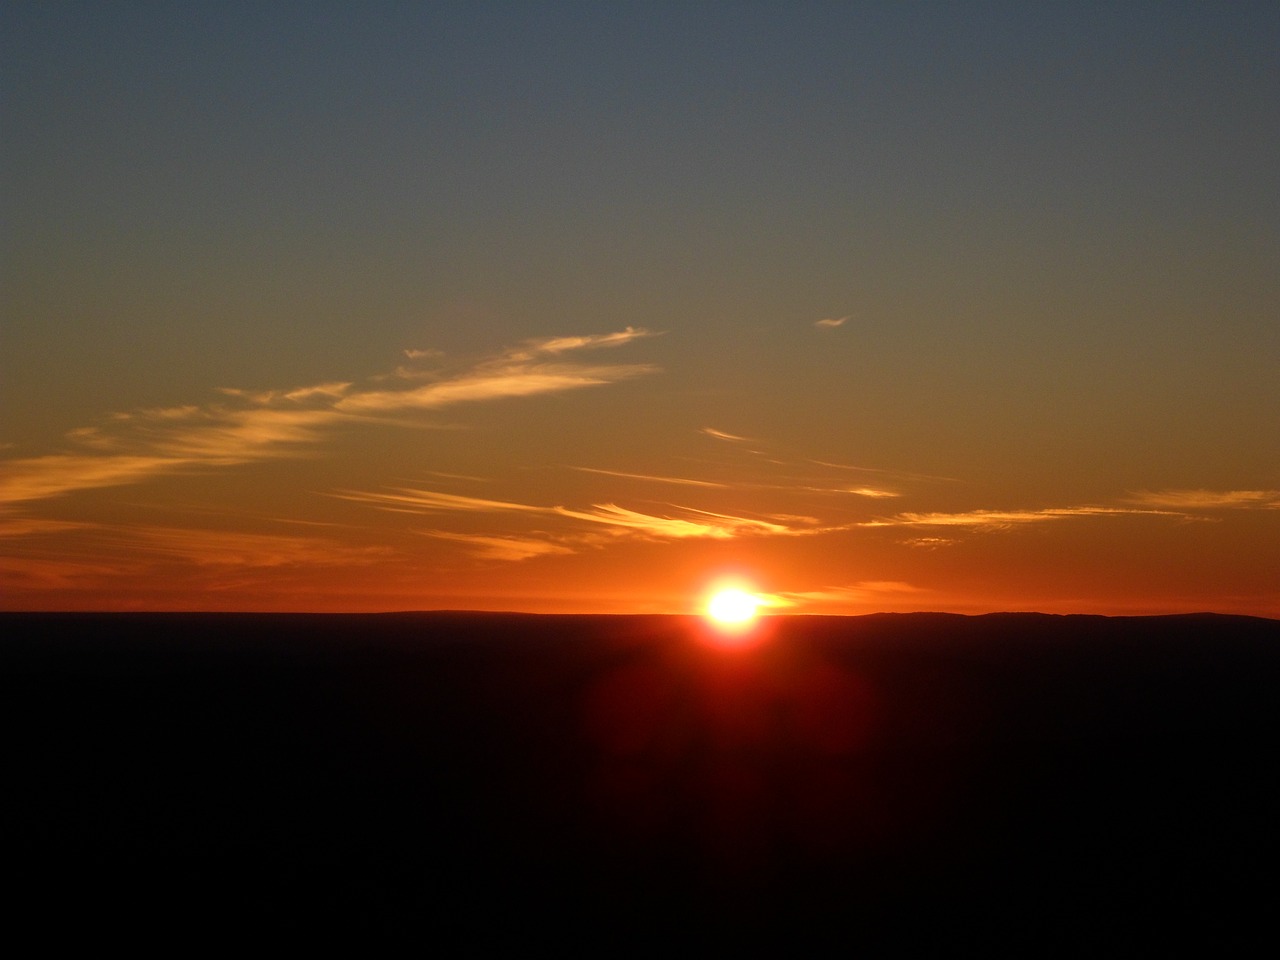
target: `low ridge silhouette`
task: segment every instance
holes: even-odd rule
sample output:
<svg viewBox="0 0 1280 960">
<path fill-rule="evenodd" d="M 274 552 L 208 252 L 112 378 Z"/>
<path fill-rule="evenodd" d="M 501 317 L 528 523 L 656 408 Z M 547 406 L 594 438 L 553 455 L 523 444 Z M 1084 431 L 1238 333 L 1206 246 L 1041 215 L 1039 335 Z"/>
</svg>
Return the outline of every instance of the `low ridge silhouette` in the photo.
<svg viewBox="0 0 1280 960">
<path fill-rule="evenodd" d="M 1249 947 L 1270 936 L 1280 790 L 1272 770 L 1280 724 L 1280 621 L 1209 615 L 1136 618 L 1019 614 L 764 618 L 746 643 L 726 647 L 696 618 L 414 613 L 376 615 L 0 614 L 0 680 L 5 756 L 6 914 L 52 937 L 123 935 L 194 942 L 252 937 L 471 945 L 495 936 L 612 946 L 676 937 L 785 946 L 831 938 L 851 949 L 1009 943 L 1045 952 L 1149 948 L 1158 941 Z"/>
</svg>

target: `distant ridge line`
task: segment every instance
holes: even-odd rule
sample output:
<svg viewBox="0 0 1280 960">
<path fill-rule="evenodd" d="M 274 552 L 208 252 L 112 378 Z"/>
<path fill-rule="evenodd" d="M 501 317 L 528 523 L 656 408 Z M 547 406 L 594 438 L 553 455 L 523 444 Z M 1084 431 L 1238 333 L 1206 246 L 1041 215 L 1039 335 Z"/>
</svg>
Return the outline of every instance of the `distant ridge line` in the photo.
<svg viewBox="0 0 1280 960">
<path fill-rule="evenodd" d="M 423 617 L 468 619 L 479 618 L 560 619 L 569 618 L 592 619 L 702 619 L 701 613 L 557 613 L 502 610 L 445 609 L 374 611 L 357 611 L 151 610 L 16 610 L 0 611 L 0 619 L 23 618 L 136 618 L 159 619 L 205 617 L 213 619 L 228 618 L 284 618 L 329 619 Z M 1036 611 L 993 611 L 973 614 L 942 611 L 918 611 L 902 612 L 879 611 L 859 614 L 809 614 L 799 613 L 761 614 L 761 620 L 865 620 L 908 619 L 966 621 L 1032 619 L 1044 620 L 1171 621 L 1257 621 L 1280 624 L 1280 618 L 1256 615 L 1205 611 L 1153 614 L 1052 613 Z"/>
</svg>

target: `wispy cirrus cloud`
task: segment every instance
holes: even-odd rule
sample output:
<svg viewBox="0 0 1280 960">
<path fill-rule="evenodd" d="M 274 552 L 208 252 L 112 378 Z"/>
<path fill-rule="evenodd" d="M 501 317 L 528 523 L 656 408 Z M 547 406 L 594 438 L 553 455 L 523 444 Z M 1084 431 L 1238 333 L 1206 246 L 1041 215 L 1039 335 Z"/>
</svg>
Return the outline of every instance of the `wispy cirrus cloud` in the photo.
<svg viewBox="0 0 1280 960">
<path fill-rule="evenodd" d="M 0 589 L 51 590 L 111 589 L 112 584 L 124 581 L 146 582 L 157 576 L 173 577 L 182 566 L 198 589 L 212 589 L 229 575 L 237 578 L 246 570 L 340 568 L 345 570 L 385 562 L 395 558 L 395 551 L 382 545 L 354 544 L 330 537 L 153 525 L 135 526 L 107 523 L 82 523 L 19 518 L 0 523 L 0 536 L 7 532 L 22 537 L 0 562 Z"/>
<path fill-rule="evenodd" d="M 462 403 L 531 396 L 606 384 L 653 372 L 655 368 L 645 365 L 610 365 L 590 366 L 571 364 L 536 364 L 521 363 L 506 365 L 502 368 L 484 369 L 448 380 L 429 383 L 412 389 L 368 391 L 350 394 L 336 400 L 332 408 L 339 413 L 373 414 L 410 410 L 427 411 Z"/>
<path fill-rule="evenodd" d="M 152 553 L 203 567 L 266 568 L 289 566 L 348 566 L 369 564 L 385 560 L 394 553 L 390 548 L 373 545 L 354 545 L 327 538 L 264 533 L 150 526 L 123 530 L 121 536 L 137 543 L 140 554 Z"/>
<path fill-rule="evenodd" d="M 544 507 L 410 488 L 398 488 L 385 491 L 368 492 L 356 491 L 347 491 L 331 494 L 339 499 L 369 504 L 384 510 L 421 513 L 456 511 L 485 513 L 506 512 L 555 513 L 555 508 Z"/>
<path fill-rule="evenodd" d="M 899 541 L 904 545 L 919 549 L 924 549 L 931 550 L 952 545 L 957 542 L 954 538 L 930 536 L 925 537 L 917 537 Z"/>
<path fill-rule="evenodd" d="M 850 319 L 852 315 L 846 315 L 838 318 L 825 318 L 815 321 L 814 326 L 820 329 L 832 329 L 840 327 Z"/>
<path fill-rule="evenodd" d="M 709 427 L 704 427 L 699 431 L 708 436 L 718 439 L 733 442 L 755 442 L 750 438 L 737 435 L 724 431 Z"/>
<path fill-rule="evenodd" d="M 596 468 L 578 466 L 571 469 L 583 472 L 608 476 L 669 484 L 714 488 L 726 488 L 728 484 L 697 479 L 633 473 Z"/>
<path fill-rule="evenodd" d="M 921 513 L 907 512 L 890 517 L 863 521 L 856 525 L 863 527 L 965 527 L 990 530 L 1005 529 L 1019 525 L 1054 521 L 1067 518 L 1138 515 L 1183 516 L 1176 511 L 1098 506 L 1079 506 L 1064 508 L 1047 508 L 1032 510 L 1003 510 L 981 509 L 956 513 L 938 512 Z"/>
<path fill-rule="evenodd" d="M 218 392 L 225 395 L 244 399 L 258 405 L 268 405 L 281 401 L 302 402 L 318 398 L 340 398 L 354 385 L 350 382 L 331 382 L 287 390 L 249 391 L 232 388 L 218 388 Z M 174 412 L 181 411 L 198 411 L 196 407 L 175 408 Z"/>
<path fill-rule="evenodd" d="M 574 547 L 554 540 L 534 537 L 506 536 L 491 536 L 440 531 L 424 531 L 428 536 L 461 543 L 471 548 L 473 554 L 482 559 L 513 562 L 549 555 L 566 555 L 578 552 Z"/>
<path fill-rule="evenodd" d="M 843 463 L 800 456 L 775 450 L 779 445 L 768 440 L 735 434 L 711 427 L 702 427 L 698 433 L 734 444 L 733 450 L 750 454 L 757 469 L 762 462 L 777 477 L 776 467 L 794 475 L 783 478 L 787 482 L 746 482 L 760 489 L 798 489 L 810 492 L 857 495 L 874 498 L 890 498 L 900 496 L 900 491 L 873 484 L 882 480 L 895 481 L 941 481 L 954 482 L 955 478 Z M 831 478 L 829 471 L 859 475 L 868 482 L 854 485 Z M 825 477 L 813 478 L 814 473 L 827 473 Z M 747 443 L 753 444 L 753 448 L 741 447 Z M 814 471 L 812 467 L 822 467 L 823 471 Z M 808 476 L 797 476 L 802 472 Z"/>
<path fill-rule="evenodd" d="M 0 504 L 47 499 L 80 490 L 134 484 L 162 476 L 201 468 L 224 467 L 281 456 L 299 456 L 322 439 L 322 429 L 343 417 L 326 410 L 293 410 L 259 407 L 235 410 L 217 405 L 203 408 L 187 407 L 138 411 L 114 416 L 105 426 L 73 430 L 68 438 L 89 451 L 14 459 L 0 464 Z"/>
<path fill-rule="evenodd" d="M 141 565 L 89 560 L 23 556 L 19 557 L 0 557 L 0 586 L 13 591 L 29 591 L 78 590 L 96 587 L 124 574 L 139 574 L 145 570 Z"/>
<path fill-rule="evenodd" d="M 900 491 L 866 485 L 853 486 L 838 481 L 830 482 L 823 478 L 788 476 L 776 476 L 770 481 L 749 478 L 750 474 L 737 476 L 732 483 L 694 477 L 674 476 L 663 474 L 639 473 L 573 465 L 570 469 L 585 473 L 658 483 L 718 489 L 746 489 L 768 491 L 815 493 L 827 495 L 854 496 L 875 499 L 895 498 L 901 496 Z M 778 460 L 769 460 L 770 465 L 786 467 L 785 462 Z M 756 476 L 760 475 L 759 469 L 752 471 Z"/>
<path fill-rule="evenodd" d="M 685 508 L 676 508 L 679 515 L 653 515 L 610 504 L 593 505 L 589 510 L 571 510 L 559 507 L 554 510 L 561 515 L 613 527 L 625 528 L 656 539 L 676 539 L 697 538 L 730 539 L 746 535 L 784 535 L 793 533 L 793 529 L 779 523 Z"/>
<path fill-rule="evenodd" d="M 581 508 L 537 505 L 406 488 L 381 491 L 346 491 L 333 494 L 338 498 L 366 504 L 385 511 L 430 514 L 448 512 L 491 514 L 522 514 L 556 518 L 604 528 L 620 536 L 628 535 L 657 540 L 714 539 L 724 540 L 752 536 L 804 536 L 836 529 L 808 523 L 813 519 L 803 517 L 763 519 L 674 505 L 665 513 L 646 512 L 610 503 L 600 503 Z M 543 537 L 564 546 L 586 543 L 599 544 L 599 540 L 584 540 L 574 536 Z M 451 539 L 475 539 L 469 535 L 447 535 Z"/>
<path fill-rule="evenodd" d="M 809 488 L 824 492 L 845 493 L 873 499 L 895 498 L 901 496 L 899 492 L 886 489 L 862 486 L 857 487 L 830 489 L 832 488 Z"/>
<path fill-rule="evenodd" d="M 160 476 L 201 468 L 224 467 L 262 459 L 308 455 L 338 426 L 385 419 L 387 415 L 434 411 L 457 405 L 562 392 L 613 383 L 654 372 L 656 368 L 645 364 L 586 364 L 567 358 L 575 351 L 622 346 L 652 333 L 632 327 L 613 333 L 531 340 L 501 354 L 449 372 L 427 374 L 422 382 L 396 389 L 358 385 L 353 381 L 332 381 L 285 390 L 250 391 L 228 388 L 219 391 L 226 399 L 215 403 L 113 413 L 99 425 L 71 430 L 66 439 L 79 450 L 0 462 L 0 503 L 42 500 L 80 490 L 137 483 Z M 386 382 L 376 376 L 369 383 Z"/>
<path fill-rule="evenodd" d="M 1213 491 L 1207 490 L 1172 490 L 1160 492 L 1142 492 L 1118 501 L 1121 505 L 1088 505 L 1020 510 L 979 509 L 959 512 L 908 512 L 861 522 L 861 527 L 954 527 L 990 530 L 1008 529 L 1015 526 L 1085 517 L 1149 516 L 1194 519 L 1205 513 L 1221 509 L 1254 510 L 1280 510 L 1280 490 L 1256 490 Z"/>
<path fill-rule="evenodd" d="M 852 606 L 864 607 L 868 604 L 877 602 L 892 603 L 906 597 L 929 592 L 924 589 L 902 581 L 861 581 L 856 583 L 804 591 L 781 591 L 769 593 L 755 593 L 760 607 L 799 612 L 812 611 L 845 612 Z"/>
<path fill-rule="evenodd" d="M 25 537 L 37 535 L 63 533 L 70 531 L 92 528 L 95 524 L 76 521 L 67 521 L 26 517 L 5 517 L 0 514 L 0 538 L 13 537 Z"/>
<path fill-rule="evenodd" d="M 850 464 L 839 463 L 815 459 L 811 459 L 806 462 L 827 468 L 864 474 L 874 474 L 899 479 L 917 481 L 931 481 L 956 482 L 957 478 L 943 476 L 924 474 Z"/>
<path fill-rule="evenodd" d="M 784 591 L 774 595 L 781 603 L 790 606 L 800 605 L 862 603 L 880 597 L 891 595 L 896 596 L 926 592 L 921 588 L 902 581 L 862 581 L 852 584 L 807 591 Z"/>
<path fill-rule="evenodd" d="M 0 465 L 0 504 L 46 499 L 79 490 L 136 483 L 155 476 L 181 469 L 189 464 L 185 461 L 162 455 L 141 456 L 77 454 L 57 454 L 12 460 Z"/>
<path fill-rule="evenodd" d="M 1280 490 L 1246 490 L 1216 491 L 1199 489 L 1195 490 L 1171 490 L 1156 492 L 1143 491 L 1132 495 L 1125 501 L 1130 503 L 1187 510 L 1244 509 L 1258 509 L 1271 510 L 1280 509 Z"/>
<path fill-rule="evenodd" d="M 654 332 L 645 329 L 628 326 L 624 330 L 605 334 L 600 334 L 544 338 L 525 341 L 523 345 L 508 352 L 505 359 L 513 361 L 523 361 L 533 359 L 540 355 L 554 355 L 577 350 L 605 348 L 621 346 L 638 339 L 655 336 Z"/>
</svg>

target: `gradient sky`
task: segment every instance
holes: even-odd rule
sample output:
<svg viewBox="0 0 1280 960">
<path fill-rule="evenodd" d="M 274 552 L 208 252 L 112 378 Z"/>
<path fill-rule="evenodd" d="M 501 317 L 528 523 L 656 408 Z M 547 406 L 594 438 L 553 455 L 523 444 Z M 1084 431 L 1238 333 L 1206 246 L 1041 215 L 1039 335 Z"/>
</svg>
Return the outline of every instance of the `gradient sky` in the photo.
<svg viewBox="0 0 1280 960">
<path fill-rule="evenodd" d="M 720 576 L 745 578 L 781 612 L 854 614 L 883 610 L 1280 613 L 1280 6 L 1274 3 L 182 4 L 49 2 L 0 7 L 3 210 L 0 387 L 0 606 L 9 609 L 499 609 L 576 612 L 686 612 Z"/>
</svg>

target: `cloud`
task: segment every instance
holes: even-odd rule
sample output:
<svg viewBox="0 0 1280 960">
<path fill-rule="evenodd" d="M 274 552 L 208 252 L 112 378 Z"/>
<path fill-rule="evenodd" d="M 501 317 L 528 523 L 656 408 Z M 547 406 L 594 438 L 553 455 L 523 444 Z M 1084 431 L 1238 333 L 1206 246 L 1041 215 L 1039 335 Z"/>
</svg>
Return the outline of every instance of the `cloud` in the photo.
<svg viewBox="0 0 1280 960">
<path fill-rule="evenodd" d="M 700 432 L 706 435 L 719 439 L 735 442 L 753 442 L 749 438 L 732 434 L 727 432 L 708 427 L 703 427 Z"/>
<path fill-rule="evenodd" d="M 696 538 L 729 539 L 744 535 L 790 533 L 790 529 L 780 524 L 684 508 L 676 508 L 692 515 L 688 517 L 651 515 L 610 504 L 601 504 L 584 511 L 556 508 L 556 512 L 562 515 L 596 523 L 624 528 L 658 539 L 677 539 Z"/>
<path fill-rule="evenodd" d="M 1175 511 L 1148 509 L 1136 509 L 1096 506 L 1080 506 L 1067 508 L 1047 508 L 1036 510 L 992 510 L 982 509 L 956 513 L 933 512 L 929 513 L 906 512 L 890 518 L 883 518 L 857 523 L 861 527 L 887 527 L 898 526 L 921 527 L 966 527 L 991 530 L 1005 529 L 1018 525 L 1045 522 L 1074 517 L 1121 516 L 1134 515 L 1185 516 Z"/>
<path fill-rule="evenodd" d="M 431 470 L 426 470 L 426 474 L 448 480 L 459 480 L 476 483 L 485 483 L 489 482 L 489 478 L 473 475 Z"/>
<path fill-rule="evenodd" d="M 752 595 L 755 599 L 757 606 L 768 609 L 789 608 L 797 605 L 796 601 L 789 598 L 787 594 L 752 591 Z"/>
<path fill-rule="evenodd" d="M 812 516 L 780 513 L 767 515 L 772 519 L 779 521 L 785 524 L 796 524 L 808 526 L 815 526 L 821 523 L 820 519 Z"/>
<path fill-rule="evenodd" d="M 817 320 L 814 324 L 815 327 L 822 329 L 830 329 L 837 328 L 841 326 L 850 319 L 852 315 L 847 315 L 837 318 L 826 318 Z"/>
<path fill-rule="evenodd" d="M 405 488 L 379 492 L 344 491 L 333 496 L 395 512 L 428 513 L 448 512 L 537 515 L 560 518 L 608 528 L 616 534 L 663 540 L 694 539 L 732 539 L 745 536 L 801 536 L 843 528 L 809 527 L 672 505 L 672 512 L 662 515 L 635 510 L 612 503 L 595 504 L 584 508 L 536 505 Z M 565 543 L 571 538 L 558 538 L 556 542 Z"/>
<path fill-rule="evenodd" d="M 585 467 L 571 467 L 575 470 L 595 474 L 671 484 L 695 486 L 713 488 L 726 488 L 727 484 L 716 482 L 685 478 L 640 474 Z"/>
<path fill-rule="evenodd" d="M 130 528 L 123 536 L 138 541 L 143 550 L 200 566 L 220 566 L 266 568 L 288 566 L 348 566 L 372 563 L 385 559 L 394 553 L 388 547 L 345 544 L 331 539 L 274 534 L 161 527 Z"/>
<path fill-rule="evenodd" d="M 65 521 L 24 517 L 0 518 L 0 538 L 19 537 L 66 532 L 72 530 L 80 530 L 92 528 L 95 524 L 73 521 Z"/>
<path fill-rule="evenodd" d="M 891 600 L 904 596 L 927 592 L 922 588 L 900 581 L 862 581 L 853 584 L 806 591 L 785 591 L 761 595 L 762 606 L 777 607 L 846 607 L 850 605 L 865 605 L 880 599 Z"/>
<path fill-rule="evenodd" d="M 897 492 L 885 489 L 868 487 L 845 488 L 836 490 L 825 490 L 820 492 L 841 492 L 869 498 L 881 499 L 882 498 L 895 498 L 901 495 Z"/>
<path fill-rule="evenodd" d="M 693 513 L 732 525 L 735 529 L 773 535 L 805 535 L 815 532 L 814 529 L 795 527 L 784 524 L 708 511 L 684 508 Z M 824 532 L 836 528 L 822 528 Z"/>
<path fill-rule="evenodd" d="M 889 594 L 903 594 L 925 592 L 920 588 L 901 581 L 861 581 L 850 585 L 835 587 L 829 587 L 813 591 L 783 592 L 778 595 L 794 603 L 863 601 L 869 598 Z"/>
<path fill-rule="evenodd" d="M 503 358 L 508 361 L 526 361 L 545 354 L 555 355 L 575 350 L 604 348 L 621 346 L 637 339 L 658 335 L 645 329 L 628 326 L 624 330 L 606 334 L 555 337 L 527 340 L 520 347 L 510 351 Z"/>
<path fill-rule="evenodd" d="M 373 391 L 351 394 L 340 399 L 333 405 L 336 411 L 364 414 L 406 410 L 430 410 L 461 403 L 537 395 L 606 384 L 654 372 L 656 368 L 648 365 L 618 365 L 600 366 L 511 364 L 409 389 Z"/>
<path fill-rule="evenodd" d="M 1159 492 L 1142 492 L 1134 494 L 1126 501 L 1131 503 L 1188 510 L 1206 510 L 1226 508 L 1280 510 L 1280 490 L 1245 490 L 1223 491 L 1197 490 L 1171 490 Z"/>
<path fill-rule="evenodd" d="M 1219 509 L 1249 509 L 1280 510 L 1280 491 L 1262 490 L 1211 491 L 1203 490 L 1173 490 L 1155 493 L 1143 492 L 1120 501 L 1126 506 L 1089 505 L 1028 510 L 1007 510 L 981 509 L 959 512 L 907 512 L 857 523 L 861 527 L 958 527 L 986 531 L 1005 530 L 1016 526 L 1085 517 L 1155 516 L 1176 518 L 1184 520 L 1197 519 L 1196 512 Z M 944 538 L 925 537 L 904 542 L 914 546 L 941 546 L 953 542 Z"/>
<path fill-rule="evenodd" d="M 314 445 L 322 439 L 322 428 L 344 417 L 327 410 L 282 410 L 270 408 L 229 409 L 215 406 L 204 408 L 177 408 L 139 411 L 118 416 L 116 429 L 82 428 L 71 432 L 70 439 L 98 453 L 57 454 L 0 462 L 0 504 L 45 499 L 80 490 L 132 484 L 198 467 L 222 467 L 278 457 L 303 455 L 303 447 Z"/>
<path fill-rule="evenodd" d="M 556 509 L 502 501 L 484 499 L 417 489 L 400 488 L 389 492 L 371 492 L 347 491 L 332 495 L 342 499 L 371 504 L 385 510 L 401 512 L 431 512 L 454 511 L 492 513 L 490 512 L 504 512 L 554 513 Z"/>
<path fill-rule="evenodd" d="M 826 461 L 810 459 L 808 463 L 839 470 L 876 474 L 894 477 L 906 480 L 957 482 L 957 478 L 925 474 L 914 473 L 855 465 L 837 463 Z"/>
<path fill-rule="evenodd" d="M 424 531 L 428 536 L 463 543 L 472 547 L 475 555 L 483 559 L 515 562 L 540 556 L 572 554 L 576 552 L 572 547 L 554 541 L 529 537 L 476 535 L 438 531 Z"/>
<path fill-rule="evenodd" d="M 60 542 L 52 549 L 44 541 L 10 543 L 9 556 L 0 560 L 0 588 L 19 590 L 109 590 L 111 584 L 129 580 L 135 585 L 175 576 L 175 565 L 188 565 L 188 575 L 197 577 L 203 589 L 213 589 L 215 580 L 247 570 L 317 567 L 349 569 L 387 561 L 396 554 L 389 547 L 346 543 L 332 538 L 190 528 L 79 523 L 20 518 L 0 524 L 0 535 L 51 537 Z"/>
<path fill-rule="evenodd" d="M 942 537 L 918 537 L 900 541 L 903 545 L 925 549 L 935 549 L 952 545 L 957 542 L 955 539 Z"/>
<path fill-rule="evenodd" d="M 218 393 L 247 400 L 255 404 L 264 406 L 283 401 L 299 403 L 318 398 L 339 398 L 352 387 L 352 382 L 330 382 L 288 390 L 274 391 L 247 391 L 234 388 L 218 388 Z M 199 408 L 190 406 L 176 409 L 188 413 L 198 412 Z M 147 413 L 155 413 L 151 411 L 143 411 Z"/>
<path fill-rule="evenodd" d="M 161 431 L 143 427 L 135 441 L 173 459 L 198 462 L 213 465 L 230 465 L 282 456 L 296 456 L 300 452 L 297 448 L 316 444 L 323 438 L 322 429 L 344 418 L 327 409 L 292 409 L 253 408 L 249 409 L 203 411 L 186 426 Z"/>
<path fill-rule="evenodd" d="M 331 382 L 292 390 L 284 394 L 284 399 L 297 402 L 309 399 L 313 397 L 340 397 L 353 385 L 349 382 Z"/>
<path fill-rule="evenodd" d="M 45 499 L 78 490 L 135 483 L 188 466 L 188 461 L 162 455 L 140 456 L 58 455 L 12 460 L 0 466 L 0 504 Z"/>
<path fill-rule="evenodd" d="M 352 381 L 332 381 L 286 390 L 247 391 L 231 388 L 219 389 L 226 401 L 200 406 L 188 405 L 111 414 L 102 425 L 73 429 L 66 438 L 84 452 L 68 452 L 0 462 L 0 503 L 47 499 L 80 490 L 137 483 L 155 477 L 195 468 L 224 467 L 263 459 L 305 456 L 337 426 L 379 420 L 386 423 L 386 414 L 433 411 L 460 404 L 539 395 L 609 384 L 654 372 L 656 368 L 641 364 L 581 364 L 562 359 L 550 364 L 536 358 L 559 357 L 577 350 L 619 346 L 652 334 L 630 326 L 621 332 L 533 341 L 452 373 L 432 376 L 429 382 L 396 390 L 356 386 Z"/>
<path fill-rule="evenodd" d="M 95 588 L 112 578 L 141 572 L 139 566 L 111 562 L 53 559 L 41 557 L 0 557 L 0 584 L 13 591 L 46 590 L 75 590 Z"/>
</svg>

